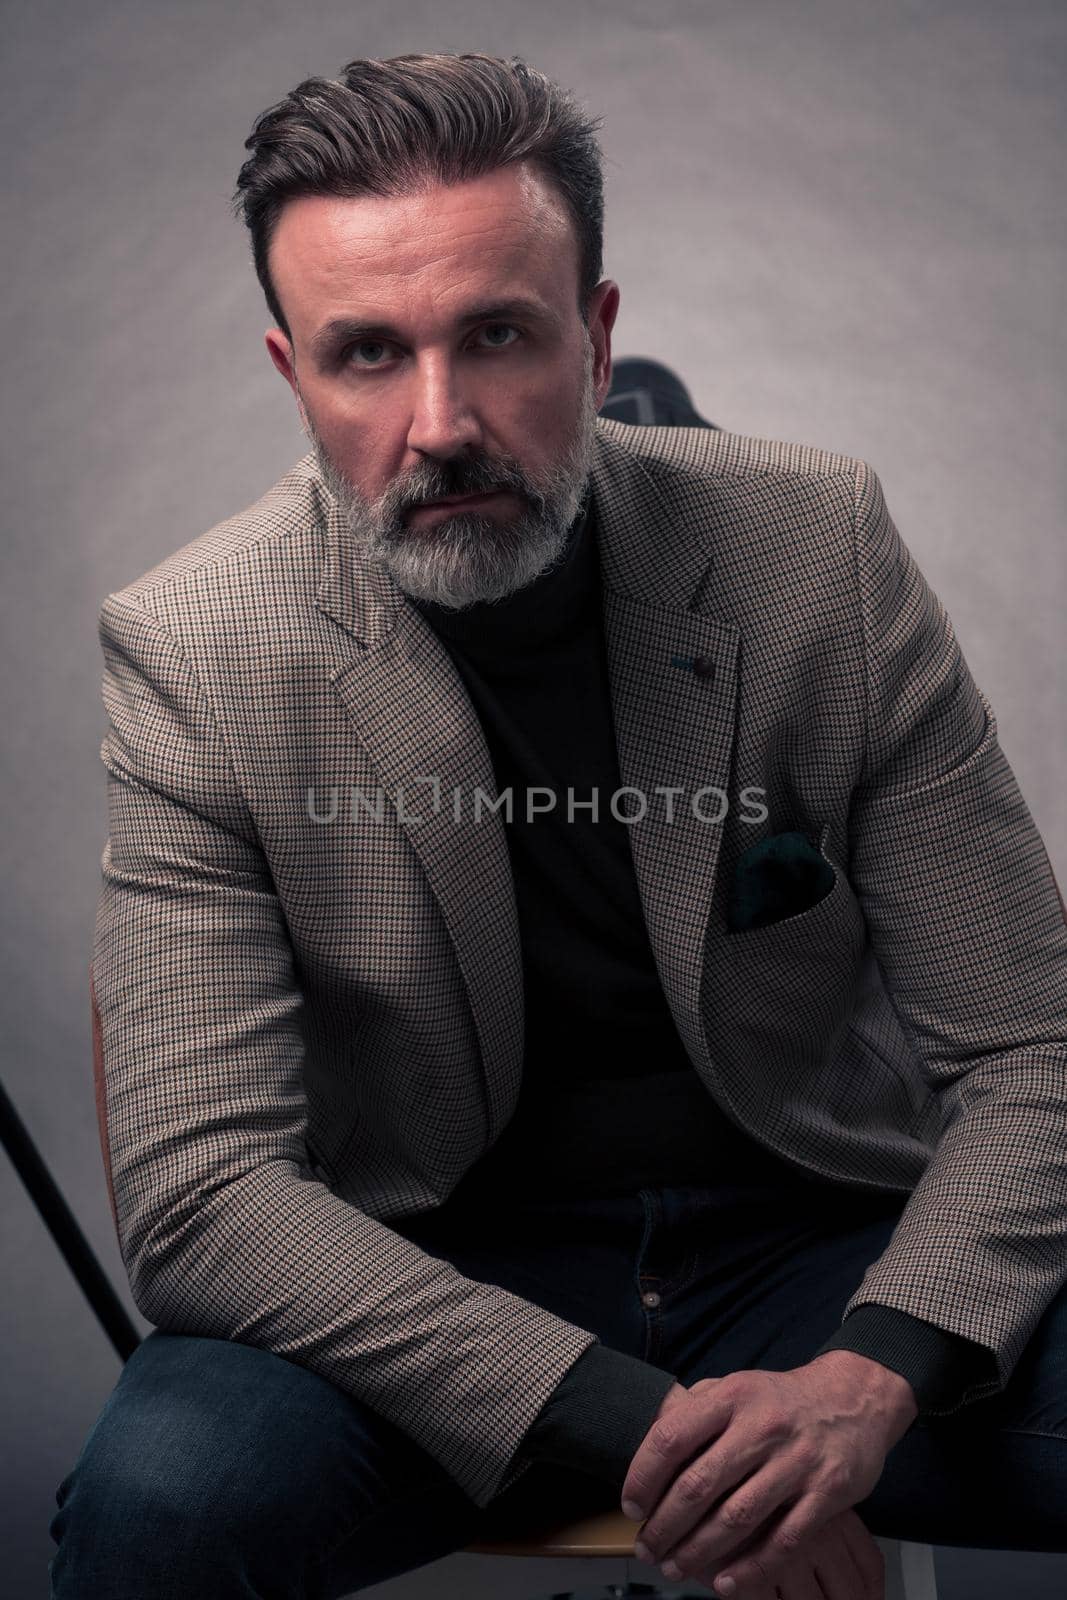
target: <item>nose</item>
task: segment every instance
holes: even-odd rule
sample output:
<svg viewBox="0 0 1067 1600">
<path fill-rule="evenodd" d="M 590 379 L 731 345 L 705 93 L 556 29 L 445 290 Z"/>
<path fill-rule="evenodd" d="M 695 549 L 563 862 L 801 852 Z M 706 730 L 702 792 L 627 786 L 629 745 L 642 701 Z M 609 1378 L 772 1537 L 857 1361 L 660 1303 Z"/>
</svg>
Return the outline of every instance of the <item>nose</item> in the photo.
<svg viewBox="0 0 1067 1600">
<path fill-rule="evenodd" d="M 408 438 L 410 448 L 425 455 L 440 457 L 454 456 L 471 446 L 482 445 L 482 425 L 473 407 L 464 393 L 456 370 L 446 356 L 423 359 L 416 374 L 412 415 Z"/>
</svg>

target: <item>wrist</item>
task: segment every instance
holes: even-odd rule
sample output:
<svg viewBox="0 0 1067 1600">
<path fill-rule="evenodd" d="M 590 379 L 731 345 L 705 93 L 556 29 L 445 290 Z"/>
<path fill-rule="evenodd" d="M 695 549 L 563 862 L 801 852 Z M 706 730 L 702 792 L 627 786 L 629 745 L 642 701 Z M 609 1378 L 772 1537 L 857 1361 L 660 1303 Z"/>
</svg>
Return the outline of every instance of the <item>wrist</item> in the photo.
<svg viewBox="0 0 1067 1600">
<path fill-rule="evenodd" d="M 914 1388 L 904 1376 L 873 1358 L 845 1349 L 825 1351 L 815 1359 L 822 1361 L 835 1360 L 842 1370 L 852 1370 L 860 1376 L 865 1390 L 877 1397 L 876 1404 L 892 1443 L 900 1438 L 919 1414 L 919 1404 Z"/>
</svg>

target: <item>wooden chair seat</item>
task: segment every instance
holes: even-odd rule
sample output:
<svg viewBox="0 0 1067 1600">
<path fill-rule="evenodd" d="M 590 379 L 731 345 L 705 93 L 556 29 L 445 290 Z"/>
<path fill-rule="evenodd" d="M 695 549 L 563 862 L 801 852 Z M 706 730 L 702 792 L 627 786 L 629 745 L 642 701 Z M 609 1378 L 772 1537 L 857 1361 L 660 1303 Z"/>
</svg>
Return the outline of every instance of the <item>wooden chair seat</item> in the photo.
<svg viewBox="0 0 1067 1600">
<path fill-rule="evenodd" d="M 609 1510 L 591 1515 L 583 1515 L 523 1528 L 501 1525 L 499 1531 L 488 1528 L 484 1537 L 465 1547 L 466 1552 L 497 1555 L 573 1557 L 613 1557 L 634 1558 L 634 1543 L 639 1525 L 624 1516 L 621 1510 Z"/>
<path fill-rule="evenodd" d="M 619 1558 L 636 1561 L 633 1548 L 639 1525 L 624 1516 L 620 1509 L 609 1509 L 591 1514 L 525 1522 L 487 1516 L 482 1536 L 464 1548 L 464 1553 L 525 1558 Z M 933 1551 L 929 1545 L 877 1538 L 886 1566 L 886 1600 L 937 1600 Z M 643 1587 L 632 1592 L 648 1593 Z"/>
</svg>

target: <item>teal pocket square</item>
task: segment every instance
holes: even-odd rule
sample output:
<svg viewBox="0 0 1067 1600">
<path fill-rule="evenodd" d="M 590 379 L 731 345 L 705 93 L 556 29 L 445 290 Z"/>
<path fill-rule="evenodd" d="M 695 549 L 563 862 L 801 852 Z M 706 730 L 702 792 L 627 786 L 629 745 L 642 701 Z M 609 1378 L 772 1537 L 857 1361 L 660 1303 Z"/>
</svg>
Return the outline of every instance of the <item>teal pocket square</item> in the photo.
<svg viewBox="0 0 1067 1600">
<path fill-rule="evenodd" d="M 766 837 L 748 848 L 737 862 L 727 910 L 728 932 L 739 932 L 768 925 L 814 906 L 831 891 L 836 880 L 834 868 L 802 832 L 792 830 Z"/>
</svg>

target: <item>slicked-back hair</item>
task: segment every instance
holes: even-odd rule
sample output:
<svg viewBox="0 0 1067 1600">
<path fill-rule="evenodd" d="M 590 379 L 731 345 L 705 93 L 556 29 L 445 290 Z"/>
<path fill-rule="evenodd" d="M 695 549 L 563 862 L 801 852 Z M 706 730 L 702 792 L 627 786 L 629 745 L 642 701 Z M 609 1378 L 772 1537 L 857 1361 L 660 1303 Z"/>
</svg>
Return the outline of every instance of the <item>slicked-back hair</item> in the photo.
<svg viewBox="0 0 1067 1600">
<path fill-rule="evenodd" d="M 346 65 L 337 79 L 307 78 L 258 117 L 244 147 L 252 152 L 239 172 L 232 206 L 250 230 L 254 266 L 272 316 L 292 344 L 292 336 L 269 272 L 268 250 L 281 213 L 288 200 L 307 195 L 399 197 L 434 185 L 467 182 L 504 166 L 526 161 L 557 189 L 573 223 L 579 248 L 578 310 L 584 324 L 589 297 L 602 276 L 603 222 L 602 154 L 595 134 L 603 118 L 587 118 L 574 96 L 516 57 L 505 59 L 479 53 L 403 55 L 384 60 L 356 59 Z"/>
</svg>

